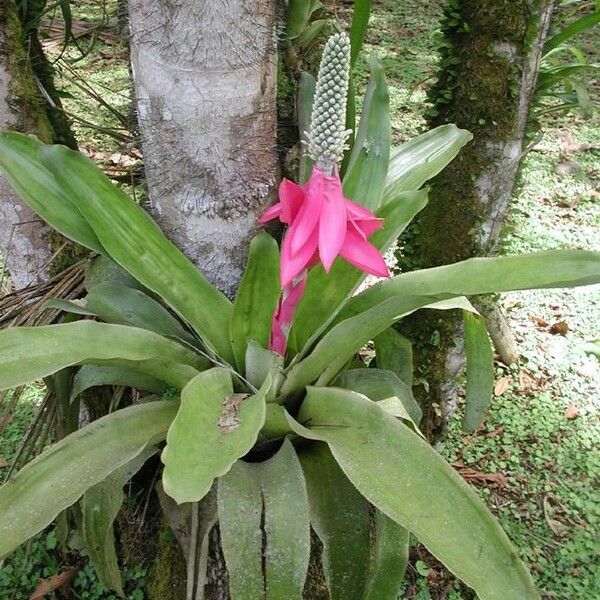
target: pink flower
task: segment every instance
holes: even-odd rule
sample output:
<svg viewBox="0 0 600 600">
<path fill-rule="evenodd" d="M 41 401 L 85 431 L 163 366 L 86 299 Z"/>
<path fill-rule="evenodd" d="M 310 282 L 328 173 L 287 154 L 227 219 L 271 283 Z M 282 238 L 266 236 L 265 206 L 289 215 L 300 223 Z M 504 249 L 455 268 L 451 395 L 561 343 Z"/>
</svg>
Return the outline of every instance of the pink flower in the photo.
<svg viewBox="0 0 600 600">
<path fill-rule="evenodd" d="M 261 224 L 276 218 L 289 226 L 283 241 L 281 257 L 281 281 L 284 288 L 308 268 L 321 261 L 327 273 L 338 255 L 365 272 L 381 277 L 390 276 L 387 267 L 379 251 L 367 241 L 368 237 L 381 226 L 382 220 L 377 218 L 366 208 L 345 198 L 337 170 L 330 176 L 316 165 L 307 184 L 302 187 L 288 180 L 283 179 L 279 191 L 280 201 L 261 216 Z"/>
</svg>

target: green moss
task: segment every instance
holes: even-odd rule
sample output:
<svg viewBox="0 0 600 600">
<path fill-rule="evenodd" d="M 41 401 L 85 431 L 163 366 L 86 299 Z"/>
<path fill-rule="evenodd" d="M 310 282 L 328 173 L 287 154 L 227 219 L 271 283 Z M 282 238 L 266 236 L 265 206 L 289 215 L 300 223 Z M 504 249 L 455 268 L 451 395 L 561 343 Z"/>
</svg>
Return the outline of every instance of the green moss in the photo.
<svg viewBox="0 0 600 600">
<path fill-rule="evenodd" d="M 158 536 L 156 555 L 151 567 L 148 579 L 147 594 L 148 600 L 181 600 L 185 598 L 186 588 L 186 566 L 182 551 L 174 535 L 164 521 Z"/>
<path fill-rule="evenodd" d="M 18 129 L 30 133 L 34 133 L 44 142 L 51 142 L 53 138 L 53 130 L 44 107 L 44 102 L 40 95 L 32 69 L 30 60 L 26 48 L 24 33 L 15 3 L 9 0 L 0 9 L 0 28 L 6 31 L 5 47 L 0 49 L 0 53 L 5 54 L 8 58 L 8 68 L 11 77 L 9 103 L 20 109 L 14 112 L 19 115 Z"/>
</svg>

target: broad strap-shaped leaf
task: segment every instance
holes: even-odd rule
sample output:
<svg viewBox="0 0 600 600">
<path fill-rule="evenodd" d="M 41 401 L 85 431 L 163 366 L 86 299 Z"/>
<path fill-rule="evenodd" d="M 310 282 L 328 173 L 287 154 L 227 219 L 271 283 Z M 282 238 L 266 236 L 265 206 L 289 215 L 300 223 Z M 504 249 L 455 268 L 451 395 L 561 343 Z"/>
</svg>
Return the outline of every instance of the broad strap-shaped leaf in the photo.
<svg viewBox="0 0 600 600">
<path fill-rule="evenodd" d="M 406 385 L 393 371 L 371 368 L 365 369 L 352 369 L 343 372 L 336 381 L 336 385 L 363 394 L 373 401 L 378 402 L 397 397 L 402 407 L 402 413 L 394 416 L 410 421 L 417 427 L 422 417 L 422 410 L 414 398 L 411 388 Z"/>
<path fill-rule="evenodd" d="M 400 421 L 393 418 L 364 396 L 337 388 L 309 388 L 296 422 L 289 416 L 290 422 L 299 435 L 327 442 L 333 455 L 348 478 L 371 503 L 393 520 L 413 533 L 427 549 L 476 592 L 481 600 L 538 600 L 539 596 L 531 577 L 506 535 L 477 494 L 431 446 Z"/>
<path fill-rule="evenodd" d="M 404 297 L 421 295 L 441 299 L 462 295 L 467 296 L 516 290 L 545 288 L 573 287 L 600 283 L 600 253 L 581 250 L 557 250 L 520 255 L 485 258 L 475 258 L 450 265 L 405 273 L 378 283 L 352 298 L 340 314 L 340 319 L 362 312 L 390 298 L 396 298 L 400 300 Z"/>
<path fill-rule="evenodd" d="M 427 181 L 443 170 L 457 155 L 463 146 L 473 138 L 470 132 L 458 128 L 452 124 L 447 124 L 438 127 L 416 137 L 392 151 L 390 158 L 383 198 L 384 202 L 396 198 L 400 192 L 418 190 Z"/>
<path fill-rule="evenodd" d="M 299 139 L 306 142 L 306 135 L 309 130 L 315 91 L 316 87 L 316 79 L 309 73 L 302 71 L 299 78 L 296 105 Z M 301 154 L 300 157 L 298 173 L 298 183 L 304 185 L 310 177 L 313 164 L 312 160 L 308 155 L 307 147 L 302 143 L 300 150 Z"/>
<path fill-rule="evenodd" d="M 337 259 L 328 275 L 320 265 L 310 270 L 305 293 L 298 306 L 289 341 L 289 348 L 299 351 L 327 327 L 347 299 L 351 297 L 365 278 L 365 274 L 343 260 Z M 391 202 L 384 205 L 376 211 L 376 215 L 384 220 L 382 229 L 374 233 L 369 240 L 373 245 L 383 252 L 391 246 L 417 213 L 423 209 L 427 202 L 427 191 L 405 192 Z"/>
<path fill-rule="evenodd" d="M 370 57 L 369 62 L 371 75 L 365 96 L 361 118 L 351 154 L 349 158 L 343 182 L 343 187 L 345 196 L 365 206 L 371 210 L 375 210 L 380 206 L 389 162 L 391 139 L 391 130 L 389 108 L 389 92 L 383 69 L 376 59 Z"/>
<path fill-rule="evenodd" d="M 218 479 L 218 508 L 221 545 L 229 575 L 229 588 L 232 600 L 244 600 L 249 597 L 258 600 L 265 600 L 265 585 L 262 565 L 263 551 L 263 533 L 261 529 L 263 510 L 263 501 L 259 475 L 255 466 L 238 460 L 226 475 Z"/>
<path fill-rule="evenodd" d="M 91 310 L 106 322 L 137 327 L 156 332 L 164 336 L 185 339 L 191 337 L 181 324 L 163 305 L 140 290 L 121 285 L 107 283 L 95 286 L 90 290 L 86 298 L 86 307 Z"/>
<path fill-rule="evenodd" d="M 323 544 L 322 563 L 332 600 L 361 599 L 364 593 L 369 566 L 370 542 L 370 516 L 368 503 L 348 480 L 333 457 L 327 445 L 322 443 L 316 443 L 299 454 L 305 477 L 309 501 L 311 526 Z"/>
<path fill-rule="evenodd" d="M 355 0 L 350 31 L 351 51 L 351 69 L 356 64 L 362 48 L 364 38 L 368 25 L 371 9 L 371 0 Z"/>
<path fill-rule="evenodd" d="M 265 421 L 266 411 L 266 396 L 271 383 L 269 378 L 256 395 L 248 396 L 234 393 L 230 372 L 222 368 L 213 368 L 198 375 L 188 383 L 181 393 L 181 407 L 168 432 L 167 443 L 161 457 L 164 464 L 163 485 L 165 492 L 179 503 L 200 501 L 209 490 L 214 479 L 225 474 L 238 458 L 242 457 L 252 448 Z"/>
<path fill-rule="evenodd" d="M 364 600 L 377 600 L 396 599 L 399 595 L 408 563 L 410 546 L 410 534 L 408 530 L 399 525 L 379 510 L 375 510 L 374 520 L 375 528 L 375 538 L 373 558 Z"/>
<path fill-rule="evenodd" d="M 155 369 L 154 377 L 176 386 L 182 384 L 181 371 L 176 365 L 184 365 L 186 374 L 206 367 L 206 360 L 176 342 L 144 329 L 87 321 L 78 321 L 72 323 L 33 327 L 16 327 L 0 331 L 0 389 L 5 389 L 28 383 L 47 376 L 68 366 L 88 363 L 113 365 L 123 363 L 131 367 L 134 362 L 144 363 L 151 361 Z"/>
<path fill-rule="evenodd" d="M 68 195 L 56 181 L 53 175 L 39 160 L 38 151 L 43 145 L 38 139 L 15 132 L 2 132 L 0 136 L 0 167 L 7 180 L 21 199 L 46 222 L 59 232 L 76 242 L 98 253 L 103 253 L 104 249 L 98 238 L 78 209 L 76 199 Z"/>
<path fill-rule="evenodd" d="M 307 27 L 311 13 L 311 2 L 308 0 L 290 0 L 287 5 L 286 24 L 286 32 L 289 39 L 291 40 L 299 36 L 304 30 Z"/>
<path fill-rule="evenodd" d="M 98 316 L 94 312 L 86 307 L 85 301 L 74 301 L 57 298 L 45 301 L 42 307 L 43 310 L 50 309 L 58 310 L 66 313 L 87 316 Z"/>
<path fill-rule="evenodd" d="M 99 255 L 90 260 L 86 266 L 84 281 L 84 287 L 89 293 L 94 287 L 106 284 L 124 286 L 145 292 L 149 292 L 142 284 L 116 263 L 110 257 L 103 255 Z"/>
<path fill-rule="evenodd" d="M 544 47 L 544 53 L 547 53 L 562 44 L 567 40 L 576 35 L 591 28 L 600 22 L 600 11 L 597 3 L 596 6 L 596 11 L 585 15 L 576 20 L 563 29 L 558 33 L 547 40 Z"/>
<path fill-rule="evenodd" d="M 249 340 L 247 347 L 245 360 L 246 378 L 255 388 L 260 388 L 264 383 L 269 373 L 273 373 L 275 376 L 283 371 L 283 357 L 276 353 L 266 349 L 253 341 Z M 271 402 L 270 397 L 266 401 Z"/>
<path fill-rule="evenodd" d="M 276 455 L 264 462 L 255 463 L 236 462 L 228 474 L 219 479 L 218 496 L 219 516 L 222 546 L 228 570 L 232 600 L 301 600 L 308 567 L 310 549 L 309 511 L 306 486 L 301 466 L 292 444 L 286 439 Z"/>
<path fill-rule="evenodd" d="M 463 423 L 464 429 L 468 432 L 474 431 L 481 423 L 489 407 L 492 398 L 494 383 L 493 347 L 488 335 L 484 319 L 479 315 L 464 311 L 463 316 L 466 362 L 466 379 L 465 412 Z"/>
<path fill-rule="evenodd" d="M 166 238 L 158 226 L 145 211 L 112 184 L 110 180 L 86 157 L 63 146 L 45 146 L 40 151 L 40 157 L 43 163 L 54 175 L 60 186 L 68 195 L 77 199 L 78 208 L 111 258 L 149 289 L 156 293 L 172 308 L 187 321 L 208 346 L 226 361 L 232 361 L 232 353 L 228 337 L 228 328 L 231 311 L 231 303 L 223 294 L 213 287 L 185 255 L 171 242 Z"/>
<path fill-rule="evenodd" d="M 120 596 L 124 596 L 121 574 L 119 569 L 114 537 L 113 524 L 124 500 L 123 487 L 157 449 L 151 446 L 145 449 L 132 460 L 115 471 L 102 481 L 86 491 L 81 500 L 82 534 L 91 560 L 99 580 L 105 587 L 116 591 Z"/>
<path fill-rule="evenodd" d="M 127 387 L 131 387 L 156 393 L 160 393 L 165 387 L 165 383 L 159 379 L 128 367 L 116 366 L 94 365 L 84 365 L 78 371 L 73 379 L 73 381 L 70 398 L 72 400 L 88 389 L 99 386 L 110 385 L 117 385 Z"/>
<path fill-rule="evenodd" d="M 164 439 L 168 428 L 177 411 L 178 403 L 174 401 L 157 401 L 129 407 L 112 413 L 71 434 L 45 450 L 0 488 L 0 557 L 5 556 L 22 543 L 46 527 L 64 509 L 75 503 L 84 492 L 136 457 L 149 445 L 155 444 Z"/>
<path fill-rule="evenodd" d="M 321 387 L 330 384 L 338 374 L 353 357 L 357 351 L 400 318 L 420 308 L 427 308 L 441 310 L 451 310 L 456 309 L 469 310 L 473 308 L 464 296 L 441 301 L 435 297 L 419 296 L 411 296 L 402 299 L 391 298 L 362 313 L 342 321 L 333 327 L 318 343 L 309 355 L 301 361 L 289 368 L 286 379 L 281 389 L 282 396 L 287 396 L 300 391 L 306 386 L 314 382 Z"/>
<path fill-rule="evenodd" d="M 381 369 L 390 370 L 396 374 L 401 380 L 409 386 L 413 385 L 413 362 L 412 345 L 409 339 L 402 335 L 393 328 L 388 328 L 374 338 L 374 342 L 377 367 Z"/>
<path fill-rule="evenodd" d="M 264 348 L 268 347 L 272 323 L 273 315 L 277 305 L 281 288 L 279 278 L 279 250 L 276 241 L 265 232 L 259 234 L 251 241 L 247 265 L 241 280 L 233 307 L 229 331 L 236 364 L 240 373 L 245 372 L 245 358 L 248 341 L 252 340 Z"/>
</svg>

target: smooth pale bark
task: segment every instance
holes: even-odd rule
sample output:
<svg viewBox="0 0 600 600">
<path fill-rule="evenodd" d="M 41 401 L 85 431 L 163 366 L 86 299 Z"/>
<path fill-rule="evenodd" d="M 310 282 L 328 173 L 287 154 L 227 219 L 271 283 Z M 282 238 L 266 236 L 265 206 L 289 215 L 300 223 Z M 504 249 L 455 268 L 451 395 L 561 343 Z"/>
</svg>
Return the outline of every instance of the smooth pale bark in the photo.
<svg viewBox="0 0 600 600">
<path fill-rule="evenodd" d="M 151 211 L 163 230 L 207 276 L 215 285 L 230 296 L 234 295 L 245 263 L 250 239 L 257 229 L 257 217 L 273 200 L 278 177 L 276 146 L 276 0 L 174 0 L 129 0 L 131 64 L 137 103 L 137 111 Z M 204 535 L 212 526 L 199 510 L 197 519 L 188 524 L 188 538 L 199 543 L 183 545 L 188 567 L 188 599 L 224 600 L 229 597 L 226 571 L 219 545 L 218 528 L 213 529 L 210 537 Z M 208 571 L 204 586 L 202 573 L 206 566 Z"/>
<path fill-rule="evenodd" d="M 196 1 L 130 0 L 131 60 L 151 210 L 165 232 L 225 294 L 233 295 L 245 262 L 249 240 L 256 229 L 257 217 L 270 202 L 277 181 L 276 136 L 276 91 L 275 0 L 246 0 Z"/>
<path fill-rule="evenodd" d="M 48 137 L 50 126 L 39 98 L 37 85 L 23 46 L 23 34 L 17 15 L 17 10 L 14 0 L 5 0 L 0 7 L 0 131 L 14 129 L 39 135 L 43 139 Z M 48 238 L 50 230 L 33 212 L 18 199 L 2 175 L 0 173 L 0 251 L 3 255 L 14 286 L 18 289 L 46 279 L 46 267 L 52 254 Z"/>
</svg>

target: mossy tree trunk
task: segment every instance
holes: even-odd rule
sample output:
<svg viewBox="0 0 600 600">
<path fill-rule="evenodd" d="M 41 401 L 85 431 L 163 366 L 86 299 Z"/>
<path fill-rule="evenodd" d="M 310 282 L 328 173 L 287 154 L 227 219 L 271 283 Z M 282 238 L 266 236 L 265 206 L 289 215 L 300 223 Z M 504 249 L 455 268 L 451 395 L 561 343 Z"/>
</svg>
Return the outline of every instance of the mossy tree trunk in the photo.
<svg viewBox="0 0 600 600">
<path fill-rule="evenodd" d="M 0 5 L 0 130 L 15 130 L 36 135 L 45 142 L 60 142 L 74 147 L 75 142 L 53 87 L 51 67 L 45 58 L 37 36 L 37 19 L 44 6 L 44 2 L 29 2 L 25 14 L 14 0 L 4 0 Z M 2 176 L 0 176 L 0 251 L 4 256 L 8 270 L 17 289 L 44 279 L 51 269 L 50 259 L 63 241 L 35 216 L 33 212 L 16 197 Z"/>
<path fill-rule="evenodd" d="M 429 117 L 430 127 L 452 122 L 472 132 L 474 139 L 433 183 L 428 206 L 418 221 L 418 233 L 411 242 L 416 264 L 422 267 L 436 266 L 496 252 L 500 235 L 515 186 L 526 135 L 528 119 L 544 45 L 555 0 L 451 0 L 446 7 L 442 27 L 444 43 L 441 54 L 441 68 L 438 79 L 430 93 L 434 106 Z M 456 321 L 451 317 L 441 317 L 419 316 L 412 325 L 421 339 L 425 357 L 422 367 L 432 387 L 429 396 L 432 403 L 443 405 L 455 392 L 452 380 L 458 365 L 456 347 Z M 434 340 L 441 340 L 442 347 L 429 345 L 435 330 Z"/>
</svg>

